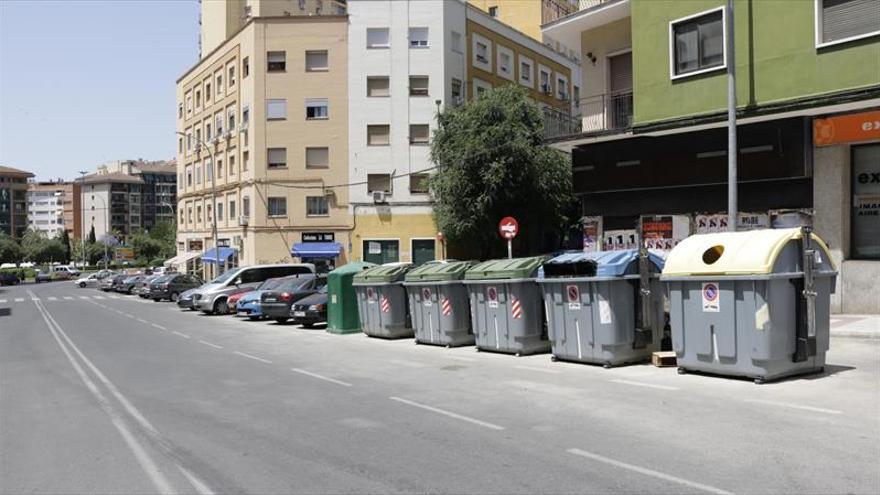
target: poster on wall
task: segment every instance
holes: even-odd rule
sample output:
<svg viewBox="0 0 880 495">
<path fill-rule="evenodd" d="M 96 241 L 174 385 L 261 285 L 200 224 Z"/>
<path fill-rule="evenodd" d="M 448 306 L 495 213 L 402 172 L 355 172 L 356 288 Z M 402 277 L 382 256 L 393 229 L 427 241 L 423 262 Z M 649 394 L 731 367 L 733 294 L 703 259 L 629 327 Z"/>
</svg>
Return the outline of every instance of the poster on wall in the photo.
<svg viewBox="0 0 880 495">
<path fill-rule="evenodd" d="M 726 213 L 715 213 L 713 214 L 699 214 L 695 216 L 695 233 L 700 234 L 723 232 L 728 232 L 728 218 Z M 740 212 L 738 215 L 738 231 L 745 231 L 766 228 L 770 228 L 770 217 L 767 213 L 755 212 Z"/>
<path fill-rule="evenodd" d="M 662 215 L 660 216 L 645 216 L 641 218 L 642 232 L 643 241 L 646 248 L 662 256 L 670 251 L 682 240 L 686 238 L 690 235 L 690 217 L 687 215 Z"/>
<path fill-rule="evenodd" d="M 592 252 L 599 251 L 602 247 L 601 243 L 602 235 L 602 216 L 588 216 L 581 219 L 583 238 L 583 252 Z"/>
<path fill-rule="evenodd" d="M 604 231 L 603 235 L 604 239 L 603 244 L 603 250 L 610 251 L 633 249 L 637 248 L 637 233 L 635 229 L 621 229 L 617 230 L 610 230 Z"/>
<path fill-rule="evenodd" d="M 770 222 L 770 227 L 775 229 L 784 228 L 792 228 L 812 225 L 812 212 L 808 210 L 797 210 L 782 209 L 778 210 L 770 210 L 769 214 Z"/>
</svg>

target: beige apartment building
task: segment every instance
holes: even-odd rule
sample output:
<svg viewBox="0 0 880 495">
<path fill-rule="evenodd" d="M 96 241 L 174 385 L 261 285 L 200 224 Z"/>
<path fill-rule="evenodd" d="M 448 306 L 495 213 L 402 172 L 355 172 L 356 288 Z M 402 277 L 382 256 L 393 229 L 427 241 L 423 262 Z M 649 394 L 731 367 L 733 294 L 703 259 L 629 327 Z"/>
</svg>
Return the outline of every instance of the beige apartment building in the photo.
<svg viewBox="0 0 880 495">
<path fill-rule="evenodd" d="M 346 187 L 327 187 L 348 183 L 347 16 L 328 11 L 298 14 L 296 9 L 288 10 L 292 15 L 263 16 L 280 5 L 299 6 L 299 2 L 234 1 L 202 3 L 202 46 L 212 50 L 177 80 L 178 255 L 173 262 L 192 271 L 201 269 L 208 278 L 220 271 L 210 252 L 199 269 L 203 253 L 214 248 L 211 224 L 216 219 L 220 263 L 226 267 L 242 264 L 272 263 L 311 258 L 315 254 L 304 252 L 302 244 L 321 244 L 321 249 L 336 251 L 314 261 L 336 267 L 346 262 L 351 227 Z"/>
</svg>

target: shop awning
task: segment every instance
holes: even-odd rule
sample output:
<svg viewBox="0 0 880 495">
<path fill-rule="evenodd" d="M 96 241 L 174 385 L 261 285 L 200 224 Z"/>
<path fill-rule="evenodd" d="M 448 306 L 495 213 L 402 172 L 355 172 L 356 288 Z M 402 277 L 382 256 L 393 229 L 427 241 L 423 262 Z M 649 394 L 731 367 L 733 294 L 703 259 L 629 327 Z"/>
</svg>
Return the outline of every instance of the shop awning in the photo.
<svg viewBox="0 0 880 495">
<path fill-rule="evenodd" d="M 292 255 L 303 259 L 310 258 L 320 258 L 331 259 L 336 257 L 340 254 L 342 247 L 341 243 L 331 242 L 317 242 L 313 243 L 300 243 L 294 244 L 291 250 Z"/>
<path fill-rule="evenodd" d="M 183 264 L 191 260 L 200 256 L 200 253 L 196 252 L 184 252 L 176 256 L 165 261 L 163 265 L 167 267 L 179 265 Z"/>
<path fill-rule="evenodd" d="M 203 263 L 217 263 L 219 259 L 221 263 L 228 261 L 237 251 L 235 248 L 227 247 L 219 247 L 219 256 L 218 256 L 217 249 L 213 248 L 206 251 L 200 256 Z"/>
</svg>

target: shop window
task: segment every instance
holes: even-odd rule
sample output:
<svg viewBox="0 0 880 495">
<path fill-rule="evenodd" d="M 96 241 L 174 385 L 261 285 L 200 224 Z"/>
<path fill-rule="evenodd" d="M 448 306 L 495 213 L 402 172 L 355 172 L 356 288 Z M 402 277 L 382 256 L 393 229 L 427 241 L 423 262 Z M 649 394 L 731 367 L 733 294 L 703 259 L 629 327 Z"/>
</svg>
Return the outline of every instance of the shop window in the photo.
<svg viewBox="0 0 880 495">
<path fill-rule="evenodd" d="M 436 259 L 435 252 L 435 239 L 412 239 L 412 263 L 417 266 Z"/>
<path fill-rule="evenodd" d="M 399 262 L 399 240 L 364 240 L 362 246 L 363 252 L 363 261 L 377 264 L 381 264 Z"/>
<path fill-rule="evenodd" d="M 880 144 L 852 146 L 852 159 L 851 190 L 852 194 L 851 233 L 851 250 L 850 257 L 860 259 L 880 259 Z"/>
</svg>

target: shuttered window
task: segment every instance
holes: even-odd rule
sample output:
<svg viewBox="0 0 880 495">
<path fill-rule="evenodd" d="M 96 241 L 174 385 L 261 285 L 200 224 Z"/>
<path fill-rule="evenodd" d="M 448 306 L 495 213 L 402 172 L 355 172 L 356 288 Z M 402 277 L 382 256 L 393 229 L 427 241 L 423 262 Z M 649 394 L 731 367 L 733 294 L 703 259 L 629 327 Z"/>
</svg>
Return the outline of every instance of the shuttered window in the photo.
<svg viewBox="0 0 880 495">
<path fill-rule="evenodd" d="M 617 55 L 609 58 L 610 76 L 610 88 L 613 95 L 632 91 L 633 84 L 632 67 L 632 52 Z"/>
<path fill-rule="evenodd" d="M 818 32 L 818 44 L 830 43 L 873 34 L 880 34 L 880 1 L 876 0 L 817 0 L 817 15 L 819 15 Z"/>
</svg>

